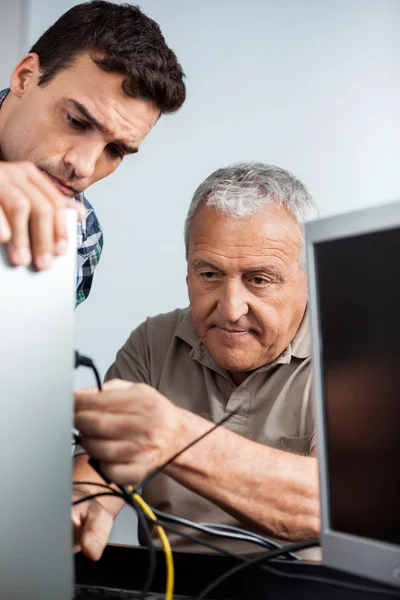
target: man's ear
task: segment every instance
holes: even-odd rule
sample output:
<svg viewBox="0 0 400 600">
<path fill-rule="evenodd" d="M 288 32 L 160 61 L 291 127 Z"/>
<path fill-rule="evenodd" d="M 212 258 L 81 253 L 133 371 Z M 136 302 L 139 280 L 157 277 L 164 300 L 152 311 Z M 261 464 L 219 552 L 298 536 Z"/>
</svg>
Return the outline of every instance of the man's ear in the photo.
<svg viewBox="0 0 400 600">
<path fill-rule="evenodd" d="M 30 83 L 35 80 L 36 80 L 40 70 L 40 61 L 39 56 L 35 53 L 29 53 L 22 58 L 16 66 L 13 71 L 10 78 L 10 89 L 12 94 L 17 97 L 22 97 L 28 88 Z"/>
</svg>

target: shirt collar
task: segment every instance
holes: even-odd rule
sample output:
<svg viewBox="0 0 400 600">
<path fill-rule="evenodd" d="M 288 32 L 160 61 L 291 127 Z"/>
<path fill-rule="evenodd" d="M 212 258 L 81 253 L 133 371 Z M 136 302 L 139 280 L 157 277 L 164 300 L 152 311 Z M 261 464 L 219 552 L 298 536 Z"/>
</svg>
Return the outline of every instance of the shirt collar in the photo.
<svg viewBox="0 0 400 600">
<path fill-rule="evenodd" d="M 0 91 L 0 108 L 3 102 L 10 90 L 9 88 L 6 88 Z"/>
<path fill-rule="evenodd" d="M 207 349 L 201 341 L 197 333 L 193 323 L 190 306 L 186 311 L 174 334 L 188 344 L 192 349 L 190 353 L 191 357 L 218 372 L 223 372 L 225 375 L 225 370 L 218 366 L 213 359 Z M 290 344 L 276 360 L 269 364 L 263 366 L 255 371 L 260 372 L 268 370 L 273 366 L 277 364 L 289 364 L 292 358 L 305 359 L 311 356 L 311 343 L 309 329 L 309 321 L 308 308 L 305 313 L 295 336 Z"/>
</svg>

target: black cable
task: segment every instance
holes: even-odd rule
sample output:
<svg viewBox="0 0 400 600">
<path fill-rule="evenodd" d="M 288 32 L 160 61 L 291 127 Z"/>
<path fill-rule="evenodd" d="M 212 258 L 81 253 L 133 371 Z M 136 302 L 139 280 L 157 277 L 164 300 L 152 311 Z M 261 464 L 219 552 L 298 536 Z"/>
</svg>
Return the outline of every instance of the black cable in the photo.
<svg viewBox="0 0 400 600">
<path fill-rule="evenodd" d="M 266 553 L 254 558 L 247 558 L 229 551 L 216 545 L 184 532 L 177 528 L 172 526 L 161 516 L 155 522 L 145 515 L 131 498 L 117 492 L 111 488 L 112 492 L 96 494 L 81 499 L 74 503 L 80 503 L 101 495 L 108 495 L 122 498 L 138 513 L 138 518 L 142 517 L 141 524 L 146 534 L 146 526 L 142 523 L 158 524 L 162 525 L 166 530 L 192 542 L 239 561 L 240 564 L 228 571 L 203 590 L 202 594 L 207 594 L 218 585 L 235 573 L 246 567 L 261 563 L 263 561 L 293 552 L 294 548 L 298 550 L 316 546 L 317 542 L 313 540 L 306 542 L 301 542 Z M 381 588 L 373 588 L 365 585 L 332 579 L 328 577 L 298 574 L 284 572 L 270 565 L 260 564 L 261 569 L 274 575 L 294 580 L 301 580 L 324 584 L 365 593 L 385 595 L 389 597 L 400 597 L 400 591 Z M 149 592 L 153 578 L 153 567 L 151 563 L 149 573 L 143 591 Z M 146 535 L 150 555 L 156 556 L 154 545 L 150 532 L 147 531 L 149 537 Z M 74 482 L 96 485 L 104 488 L 108 486 L 91 482 Z M 199 595 L 195 600 L 202 600 L 206 595 Z M 167 520 L 172 520 L 170 514 Z"/>
<path fill-rule="evenodd" d="M 98 482 L 88 481 L 74 481 L 73 480 L 72 485 L 90 485 L 99 487 L 116 492 L 117 494 L 120 493 L 109 485 Z"/>
<path fill-rule="evenodd" d="M 218 545 L 208 542 L 190 534 L 186 533 L 164 521 L 164 519 L 158 519 L 155 521 L 151 519 L 146 515 L 144 515 L 146 519 L 150 521 L 154 525 L 161 525 L 164 529 L 181 537 L 189 541 L 220 553 L 240 561 L 246 561 L 246 558 L 238 554 L 236 554 L 218 546 Z"/>
<path fill-rule="evenodd" d="M 145 535 L 149 552 L 149 561 L 148 572 L 146 580 L 142 590 L 142 597 L 146 599 L 154 578 L 156 567 L 156 555 L 155 548 L 148 523 L 139 507 L 135 504 L 132 504 Z M 102 391 L 102 382 L 98 371 L 92 359 L 82 355 L 75 351 L 75 369 L 79 366 L 83 366 L 91 368 L 94 373 L 99 393 Z M 130 501 L 130 495 L 125 486 L 116 486 L 122 491 L 119 495 L 112 487 L 102 484 L 96 484 L 101 487 L 110 489 L 114 493 L 108 492 L 100 493 L 96 495 L 92 496 L 92 498 L 98 497 L 102 495 L 112 495 L 120 497 L 126 501 Z M 90 456 L 89 463 L 92 467 L 104 480 L 108 484 L 112 483 L 110 479 L 103 474 L 99 461 Z M 74 433 L 75 443 L 79 442 L 79 437 Z"/>
<path fill-rule="evenodd" d="M 211 536 L 227 538 L 239 541 L 244 541 L 250 544 L 258 545 L 268 549 L 272 549 L 276 548 L 281 549 L 285 549 L 278 542 L 271 543 L 268 539 L 261 536 L 254 536 L 248 531 L 237 528 L 232 528 L 237 531 L 229 531 L 219 530 L 218 527 L 214 528 L 210 524 L 207 526 L 201 523 L 196 522 L 160 511 L 156 509 L 152 508 L 155 515 L 160 519 L 164 521 L 171 522 L 193 529 L 200 531 Z M 291 560 L 298 560 L 300 557 L 288 552 L 288 556 L 290 556 Z"/>
<path fill-rule="evenodd" d="M 218 422 L 212 427 L 200 436 L 196 438 L 172 456 L 166 461 L 161 465 L 149 473 L 135 488 L 135 492 L 142 494 L 141 493 L 145 485 L 149 483 L 162 471 L 170 464 L 185 452 L 196 444 L 202 440 L 216 429 L 218 428 L 239 412 L 239 411 L 247 401 L 247 398 L 245 398 L 236 409 L 226 415 Z"/>
<path fill-rule="evenodd" d="M 154 579 L 156 568 L 156 552 L 154 542 L 151 533 L 147 517 L 141 509 L 127 493 L 124 497 L 125 501 L 134 509 L 137 515 L 139 524 L 142 528 L 144 532 L 149 553 L 149 562 L 147 576 L 142 589 L 142 594 L 143 600 L 146 600 L 151 588 Z M 156 523 L 150 520 L 152 526 Z"/>
<path fill-rule="evenodd" d="M 102 384 L 100 376 L 98 371 L 92 359 L 83 355 L 79 354 L 78 351 L 75 351 L 75 368 L 78 368 L 80 366 L 91 368 L 94 374 L 96 381 L 97 386 L 99 391 L 102 391 Z"/>
<path fill-rule="evenodd" d="M 120 494 L 114 490 L 113 492 L 101 492 L 89 495 L 74 501 L 72 503 L 73 506 L 77 505 L 90 500 L 105 496 L 114 496 L 118 497 L 123 498 L 122 494 Z"/>
<path fill-rule="evenodd" d="M 123 488 L 122 492 L 118 492 L 110 486 L 101 483 L 80 481 L 81 482 L 73 482 L 73 484 L 93 485 L 110 490 L 109 492 L 99 492 L 92 494 L 71 503 L 75 505 L 97 498 L 107 496 L 114 496 L 122 499 L 127 503 L 132 506 L 136 513 L 140 524 L 144 532 L 149 552 L 149 563 L 147 576 L 142 591 L 143 600 L 145 600 L 150 590 L 154 578 L 156 567 L 156 553 L 148 522 L 140 508 L 131 499 L 129 494 Z"/>
<path fill-rule="evenodd" d="M 248 567 L 259 564 L 263 561 L 282 555 L 283 552 L 290 552 L 320 545 L 318 540 L 310 540 L 306 542 L 301 542 L 289 545 L 284 550 L 278 549 L 270 551 L 233 567 L 217 578 L 210 584 L 197 596 L 195 600 L 204 600 L 211 591 L 212 591 L 227 579 L 239 572 L 246 567 Z"/>
<path fill-rule="evenodd" d="M 277 548 L 281 548 L 283 544 L 280 544 L 275 540 L 266 536 L 263 536 L 254 532 L 230 525 L 224 524 L 204 522 L 200 522 L 199 525 L 212 529 L 214 531 L 229 532 L 246 535 L 259 540 L 261 546 L 264 542 L 265 547 L 269 547 L 270 549 Z M 301 561 L 302 557 L 294 553 L 288 553 L 288 557 L 292 560 Z"/>
<path fill-rule="evenodd" d="M 311 582 L 326 584 L 347 589 L 364 593 L 376 594 L 377 593 L 391 596 L 400 597 L 400 591 L 381 588 L 372 588 L 366 585 L 348 582 L 332 579 L 328 577 L 306 575 L 302 574 L 288 573 L 283 572 L 269 565 L 261 565 L 262 569 L 274 575 L 285 577 L 289 579 L 310 581 Z"/>
<path fill-rule="evenodd" d="M 326 577 L 285 573 L 269 565 L 264 565 L 260 564 L 263 560 L 269 560 L 282 554 L 278 549 L 270 552 L 249 560 L 245 563 L 240 564 L 234 567 L 219 577 L 200 593 L 195 600 L 204 600 L 208 594 L 224 581 L 243 569 L 258 564 L 262 569 L 275 575 L 293 579 L 300 579 L 312 582 L 325 584 L 364 593 L 385 595 L 393 597 L 400 597 L 400 592 L 393 590 L 381 588 L 375 588 L 365 585 L 337 580 Z M 316 546 L 320 544 L 315 539 L 308 542 L 300 542 L 286 547 L 287 550 L 291 549 L 291 551 L 299 550 Z"/>
<path fill-rule="evenodd" d="M 150 520 L 147 516 L 142 513 L 145 518 L 146 522 L 149 521 L 153 524 L 160 524 L 166 529 L 197 544 L 202 545 L 218 552 L 239 560 L 247 560 L 245 557 L 226 550 L 216 545 L 191 535 L 187 534 L 176 528 L 166 525 L 165 522 L 173 522 L 188 527 L 202 531 L 210 535 L 218 535 L 218 532 L 211 531 L 199 526 L 200 524 L 172 515 L 157 510 L 151 507 L 154 513 L 158 517 L 156 521 Z M 125 500 L 137 512 L 138 506 L 128 494 L 128 498 L 123 494 L 118 492 L 111 487 L 104 484 L 86 481 L 74 481 L 73 485 L 94 485 L 111 491 L 105 495 L 113 495 Z M 90 498 L 99 496 L 99 492 L 95 494 L 81 499 L 80 502 L 86 501 Z M 286 553 L 284 548 L 278 548 L 284 553 Z"/>
</svg>

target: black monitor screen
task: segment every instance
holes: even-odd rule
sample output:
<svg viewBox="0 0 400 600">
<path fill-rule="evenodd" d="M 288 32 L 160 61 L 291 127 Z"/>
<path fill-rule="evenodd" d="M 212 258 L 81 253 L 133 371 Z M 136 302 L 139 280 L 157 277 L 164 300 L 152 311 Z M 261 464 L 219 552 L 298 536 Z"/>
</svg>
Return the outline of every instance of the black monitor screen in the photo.
<svg viewBox="0 0 400 600">
<path fill-rule="evenodd" d="M 332 530 L 400 545 L 400 275 L 400 228 L 384 231 L 315 244 L 315 259 L 319 312 L 328 473 L 329 521 Z"/>
</svg>

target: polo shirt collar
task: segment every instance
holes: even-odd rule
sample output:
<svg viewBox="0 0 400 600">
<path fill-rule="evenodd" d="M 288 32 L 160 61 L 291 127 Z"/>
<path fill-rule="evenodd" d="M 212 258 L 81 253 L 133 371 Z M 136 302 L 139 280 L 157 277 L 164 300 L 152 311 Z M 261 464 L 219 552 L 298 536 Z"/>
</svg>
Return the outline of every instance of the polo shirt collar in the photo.
<svg viewBox="0 0 400 600">
<path fill-rule="evenodd" d="M 192 348 L 190 355 L 193 359 L 221 374 L 227 377 L 227 372 L 216 363 L 200 339 L 193 324 L 190 306 L 186 311 L 174 334 L 188 344 Z M 289 364 L 292 358 L 305 359 L 311 355 L 311 346 L 309 330 L 309 320 L 308 311 L 307 309 L 298 330 L 293 340 L 289 345 L 277 359 L 271 363 L 263 366 L 254 372 L 263 372 L 278 364 Z"/>
</svg>

